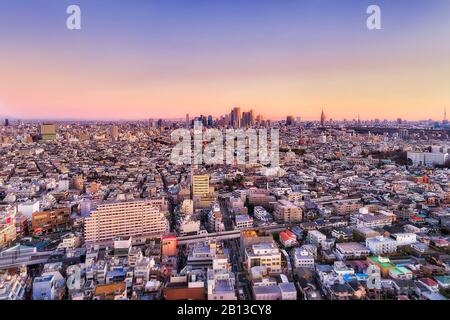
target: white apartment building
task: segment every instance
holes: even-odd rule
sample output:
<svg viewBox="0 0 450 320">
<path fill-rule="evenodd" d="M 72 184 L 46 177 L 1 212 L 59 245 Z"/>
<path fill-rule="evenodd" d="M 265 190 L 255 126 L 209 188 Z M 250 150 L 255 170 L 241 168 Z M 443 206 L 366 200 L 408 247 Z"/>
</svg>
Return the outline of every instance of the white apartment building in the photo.
<svg viewBox="0 0 450 320">
<path fill-rule="evenodd" d="M 441 165 L 445 164 L 449 157 L 449 154 L 445 151 L 441 152 L 437 150 L 431 150 L 434 152 L 408 152 L 407 155 L 407 159 L 412 162 L 413 165 L 427 165 L 425 166 Z"/>
<path fill-rule="evenodd" d="M 141 236 L 145 235 L 162 234 L 168 231 L 168 222 L 163 213 L 149 201 L 135 201 L 129 202 L 109 203 L 98 205 L 95 210 L 91 212 L 89 217 L 85 218 L 85 242 L 91 242 L 110 241 L 117 237 Z"/>
<path fill-rule="evenodd" d="M 336 245 L 336 249 L 335 251 L 337 256 L 341 259 L 359 259 L 367 257 L 370 253 L 370 250 L 368 249 L 362 244 L 355 242 L 350 242 L 346 243 L 337 243 Z"/>
<path fill-rule="evenodd" d="M 208 223 L 209 231 L 212 232 L 221 232 L 225 230 L 225 226 L 223 222 L 223 218 L 221 210 L 219 205 L 218 204 L 214 204 L 212 210 L 209 212 L 208 217 Z"/>
<path fill-rule="evenodd" d="M 366 227 L 371 228 L 382 227 L 388 225 L 392 225 L 392 217 L 388 215 L 382 214 L 375 215 L 369 214 L 363 214 L 358 217 L 356 223 L 358 228 L 359 227 Z"/>
<path fill-rule="evenodd" d="M 314 269 L 315 263 L 314 256 L 310 252 L 303 248 L 295 248 L 293 251 L 293 258 L 294 266 L 297 268 L 309 268 Z"/>
<path fill-rule="evenodd" d="M 312 231 L 308 231 L 307 238 L 307 240 L 309 243 L 317 246 L 322 244 L 326 239 L 326 236 L 322 233 L 320 231 L 314 230 L 310 230 Z"/>
<path fill-rule="evenodd" d="M 391 238 L 380 236 L 381 237 L 377 237 L 371 238 L 366 240 L 366 247 L 374 254 L 383 254 L 392 253 L 397 251 L 397 241 Z"/>
<path fill-rule="evenodd" d="M 265 222 L 268 222 L 273 220 L 272 215 L 265 210 L 262 206 L 256 206 L 254 209 L 254 215 L 255 219 Z"/>
<path fill-rule="evenodd" d="M 403 246 L 410 245 L 416 242 L 417 242 L 417 235 L 414 233 L 395 233 L 397 234 L 392 234 L 391 237 L 397 241 L 397 245 L 399 246 Z"/>
<path fill-rule="evenodd" d="M 230 271 L 231 267 L 227 257 L 213 258 L 212 269 L 208 269 L 207 274 L 208 300 L 237 300 L 235 289 L 235 275 Z"/>
</svg>

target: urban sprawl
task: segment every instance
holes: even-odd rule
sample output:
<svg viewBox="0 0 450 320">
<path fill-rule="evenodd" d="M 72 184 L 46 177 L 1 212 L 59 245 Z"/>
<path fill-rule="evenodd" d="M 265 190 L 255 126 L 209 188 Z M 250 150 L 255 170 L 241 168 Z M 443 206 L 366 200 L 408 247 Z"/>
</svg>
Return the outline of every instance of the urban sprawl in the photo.
<svg viewBox="0 0 450 320">
<path fill-rule="evenodd" d="M 178 120 L 156 120 L 112 122 L 78 121 L 40 121 L 3 119 L 0 129 L 0 300 L 365 300 L 445 300 L 450 298 L 450 263 L 449 240 L 450 216 L 450 126 L 445 116 L 441 121 L 371 120 L 331 120 L 322 113 L 319 121 L 303 121 L 300 117 L 288 116 L 285 120 L 269 121 L 251 111 L 235 108 L 228 114 L 220 117 L 200 116 Z M 258 163 L 234 163 L 177 165 L 170 161 L 175 142 L 170 134 L 179 127 L 193 131 L 195 121 L 200 121 L 205 129 L 262 128 L 279 130 L 279 165 L 275 167 Z"/>
</svg>

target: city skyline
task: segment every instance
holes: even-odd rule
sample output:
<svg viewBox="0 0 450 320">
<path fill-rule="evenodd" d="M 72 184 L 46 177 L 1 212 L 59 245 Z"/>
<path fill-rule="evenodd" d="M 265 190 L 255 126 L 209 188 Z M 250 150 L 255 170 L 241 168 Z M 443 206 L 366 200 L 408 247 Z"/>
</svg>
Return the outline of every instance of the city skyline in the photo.
<svg viewBox="0 0 450 320">
<path fill-rule="evenodd" d="M 443 110 L 450 100 L 450 93 L 447 87 L 450 82 L 450 45 L 448 39 L 450 3 L 441 0 L 425 1 L 376 1 L 382 12 L 382 30 L 367 30 L 366 25 L 368 1 L 348 1 L 344 4 L 331 1 L 287 1 L 282 4 L 272 1 L 215 3 L 196 1 L 187 6 L 181 2 L 136 1 L 124 8 L 116 1 L 78 1 L 82 14 L 82 30 L 70 31 L 65 26 L 67 1 L 38 0 L 26 6 L 2 2 L 0 8 L 0 37 L 4 48 L 0 54 L 0 115 L 18 118 L 87 119 L 127 120 L 153 118 L 182 118 L 184 113 L 221 115 L 232 106 L 256 109 L 268 119 L 283 118 L 291 113 L 315 121 L 324 107 L 333 119 L 354 119 L 359 114 L 362 119 L 375 119 L 442 120 Z"/>
<path fill-rule="evenodd" d="M 301 122 L 321 122 L 322 112 L 324 112 L 326 116 L 326 121 L 335 121 L 339 122 L 344 121 L 354 121 L 369 122 L 378 120 L 381 121 L 396 121 L 399 119 L 410 122 L 431 121 L 441 122 L 449 120 L 446 114 L 446 109 L 444 106 L 441 118 L 431 118 L 411 119 L 398 117 L 388 118 L 377 117 L 371 118 L 365 118 L 360 115 L 362 114 L 357 114 L 349 118 L 343 118 L 335 117 L 326 113 L 326 109 L 322 108 L 318 116 L 306 117 L 296 114 L 295 115 L 287 114 L 283 116 L 273 117 L 265 117 L 264 114 L 260 114 L 265 120 L 276 121 L 285 121 L 287 117 L 294 117 L 297 122 L 299 117 Z M 0 119 L 11 121 L 11 120 L 40 121 L 54 121 L 58 122 L 71 121 L 80 121 L 119 122 L 148 121 L 149 119 L 156 120 L 160 119 L 170 121 L 186 121 L 186 118 L 181 115 L 174 117 L 155 117 L 129 118 L 97 117 L 87 118 L 89 117 L 18 117 L 5 114 L 6 115 L 0 114 Z M 214 120 L 221 119 L 219 118 L 230 114 L 225 111 L 224 113 L 204 114 L 193 114 L 191 120 L 195 119 L 201 116 L 212 116 Z"/>
</svg>

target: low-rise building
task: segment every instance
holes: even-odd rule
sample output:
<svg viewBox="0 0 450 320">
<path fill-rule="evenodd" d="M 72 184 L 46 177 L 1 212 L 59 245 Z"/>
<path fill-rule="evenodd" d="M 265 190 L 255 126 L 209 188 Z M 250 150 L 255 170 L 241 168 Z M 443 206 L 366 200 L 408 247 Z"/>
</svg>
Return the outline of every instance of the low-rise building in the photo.
<svg viewBox="0 0 450 320">
<path fill-rule="evenodd" d="M 245 252 L 245 256 L 246 264 L 248 270 L 253 267 L 258 266 L 264 266 L 268 268 L 269 273 L 281 273 L 281 253 L 279 249 L 274 242 L 269 243 L 262 243 L 254 244 L 246 248 Z"/>
<path fill-rule="evenodd" d="M 358 259 L 365 258 L 370 254 L 370 250 L 367 247 L 360 243 L 354 242 L 351 242 L 347 243 L 337 243 L 335 247 L 336 247 L 336 252 L 337 256 L 341 259 Z"/>
<path fill-rule="evenodd" d="M 379 237 L 371 238 L 366 240 L 366 245 L 369 250 L 374 254 L 378 255 L 383 254 L 393 253 L 397 251 L 397 243 L 394 239 L 386 237 L 381 236 Z"/>
</svg>

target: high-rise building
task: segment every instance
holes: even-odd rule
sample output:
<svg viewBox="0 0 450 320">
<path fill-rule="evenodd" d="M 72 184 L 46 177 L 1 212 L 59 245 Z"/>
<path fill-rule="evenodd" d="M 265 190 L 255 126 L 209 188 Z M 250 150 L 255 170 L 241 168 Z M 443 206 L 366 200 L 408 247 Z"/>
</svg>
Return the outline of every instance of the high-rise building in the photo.
<svg viewBox="0 0 450 320">
<path fill-rule="evenodd" d="M 238 107 L 234 107 L 230 115 L 231 120 L 231 124 L 234 128 L 238 128 L 241 127 L 241 122 L 242 116 L 241 109 Z"/>
<path fill-rule="evenodd" d="M 168 222 L 164 215 L 157 206 L 153 205 L 151 201 L 146 200 L 144 201 L 139 201 L 112 203 L 107 203 L 98 205 L 95 210 L 91 211 L 90 216 L 85 218 L 85 241 L 90 242 L 111 241 L 118 237 L 140 236 L 151 235 L 161 235 L 167 232 L 168 228 Z"/>
<path fill-rule="evenodd" d="M 322 128 L 324 126 L 326 121 L 326 117 L 323 108 L 322 110 L 320 120 Z"/>
<path fill-rule="evenodd" d="M 248 113 L 248 126 L 253 126 L 255 121 L 255 117 L 254 112 L 255 111 L 251 110 Z"/>
<path fill-rule="evenodd" d="M 44 141 L 49 141 L 56 140 L 56 126 L 53 124 L 42 124 L 40 127 L 40 128 L 41 139 Z"/>
<path fill-rule="evenodd" d="M 446 107 L 444 108 L 444 112 L 443 123 L 442 121 L 443 125 L 447 125 L 448 123 L 447 115 L 446 111 Z"/>
<path fill-rule="evenodd" d="M 192 176 L 193 196 L 203 196 L 208 195 L 210 191 L 209 182 L 209 175 L 194 175 Z"/>
<path fill-rule="evenodd" d="M 190 127 L 190 121 L 189 114 L 186 114 L 186 127 Z"/>
<path fill-rule="evenodd" d="M 9 126 L 9 119 L 5 119 L 4 122 L 5 127 Z"/>
<path fill-rule="evenodd" d="M 119 129 L 117 125 L 113 125 L 111 128 L 111 130 L 110 134 L 112 142 L 114 142 L 118 141 L 119 137 Z"/>
<path fill-rule="evenodd" d="M 290 115 L 291 116 L 287 116 L 286 121 L 286 125 L 291 126 L 289 125 L 293 125 L 295 121 L 294 120 L 294 116 Z"/>
<path fill-rule="evenodd" d="M 263 116 L 259 114 L 258 116 L 257 114 L 256 121 L 260 126 L 262 124 L 263 120 Z"/>
</svg>

